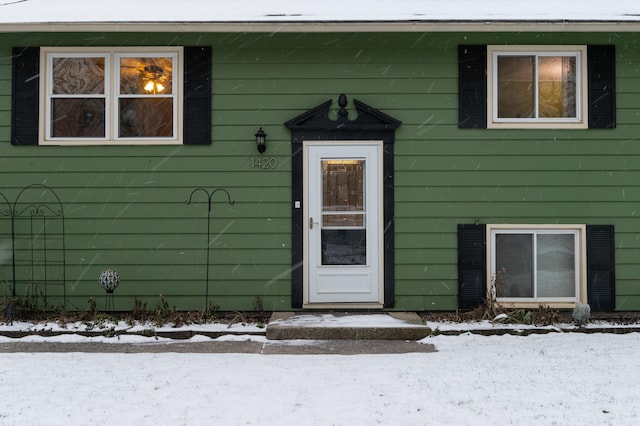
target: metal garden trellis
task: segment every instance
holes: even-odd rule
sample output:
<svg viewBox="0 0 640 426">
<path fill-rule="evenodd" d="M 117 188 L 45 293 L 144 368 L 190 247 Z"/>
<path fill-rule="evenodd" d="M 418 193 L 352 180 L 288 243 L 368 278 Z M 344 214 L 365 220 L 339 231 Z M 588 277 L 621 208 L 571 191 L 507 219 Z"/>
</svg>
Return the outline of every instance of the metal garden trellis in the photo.
<svg viewBox="0 0 640 426">
<path fill-rule="evenodd" d="M 65 230 L 64 211 L 62 203 L 55 191 L 46 185 L 38 184 L 33 184 L 23 188 L 18 194 L 12 205 L 4 194 L 0 194 L 8 208 L 0 211 L 0 216 L 9 217 L 11 222 L 10 240 L 12 263 L 12 284 L 11 293 L 14 299 L 17 295 L 17 284 L 31 284 L 31 297 L 37 302 L 36 290 L 39 284 L 43 285 L 43 296 L 46 309 L 48 294 L 48 284 L 62 286 L 63 308 L 66 309 L 66 296 Z M 18 231 L 17 221 L 22 218 L 27 219 L 27 224 L 24 231 Z M 58 228 L 48 221 L 49 219 L 59 220 Z M 35 192 L 37 199 L 28 199 L 27 195 Z M 23 266 L 28 275 L 18 271 L 18 266 Z M 48 200 L 44 197 L 48 194 L 52 197 Z"/>
<path fill-rule="evenodd" d="M 12 233 L 13 229 L 13 209 L 11 204 L 4 194 L 0 192 L 0 197 L 6 205 L 6 209 L 4 208 L 0 210 L 0 216 L 7 218 L 10 220 L 8 231 L 6 234 L 9 241 L 6 245 L 1 243 L 0 244 L 0 250 L 3 252 L 0 256 L 0 265 L 4 263 L 10 256 L 13 258 L 13 237 Z M 15 292 L 15 271 L 12 266 L 12 275 L 11 279 L 12 285 L 12 297 Z M 3 238 L 1 232 L 0 234 L 0 242 Z"/>
<path fill-rule="evenodd" d="M 207 219 L 207 233 L 206 256 L 206 275 L 205 298 L 205 303 L 204 310 L 207 311 L 208 307 L 209 279 L 209 266 L 210 258 L 211 236 L 211 221 L 212 199 L 217 192 L 224 192 L 227 196 L 227 201 L 229 205 L 233 205 L 234 203 L 228 191 L 223 188 L 216 188 L 210 192 L 203 188 L 196 188 L 191 193 L 186 203 L 189 206 L 192 202 L 193 195 L 197 192 L 202 192 L 206 194 L 208 202 Z"/>
</svg>

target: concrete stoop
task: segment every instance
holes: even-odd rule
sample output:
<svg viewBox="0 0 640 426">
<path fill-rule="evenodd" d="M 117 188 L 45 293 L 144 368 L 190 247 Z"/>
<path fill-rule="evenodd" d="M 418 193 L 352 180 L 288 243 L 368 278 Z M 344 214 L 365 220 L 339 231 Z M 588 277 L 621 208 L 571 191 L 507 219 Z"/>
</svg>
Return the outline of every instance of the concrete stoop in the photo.
<svg viewBox="0 0 640 426">
<path fill-rule="evenodd" d="M 266 331 L 266 338 L 270 340 L 294 340 L 298 339 L 309 340 L 409 340 L 414 341 L 422 339 L 431 334 L 431 329 L 424 324 L 418 314 L 413 312 L 364 313 L 360 314 L 351 312 L 339 313 L 312 313 L 274 312 L 268 324 Z"/>
</svg>

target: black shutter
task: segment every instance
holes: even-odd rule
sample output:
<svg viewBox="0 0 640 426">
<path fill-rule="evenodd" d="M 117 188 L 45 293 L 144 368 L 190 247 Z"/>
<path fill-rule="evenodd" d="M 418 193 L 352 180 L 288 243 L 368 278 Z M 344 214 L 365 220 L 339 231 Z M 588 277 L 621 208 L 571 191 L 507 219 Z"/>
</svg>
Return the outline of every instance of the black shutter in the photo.
<svg viewBox="0 0 640 426">
<path fill-rule="evenodd" d="M 460 45 L 458 49 L 458 66 L 459 70 L 458 83 L 459 87 L 458 126 L 461 128 L 487 128 L 487 79 L 486 74 L 487 60 L 486 45 Z"/>
<path fill-rule="evenodd" d="M 487 287 L 486 278 L 486 224 L 474 225 L 458 224 L 458 307 L 461 309 L 472 309 L 482 305 L 485 299 Z"/>
<path fill-rule="evenodd" d="M 39 47 L 29 47 L 27 48 L 14 48 L 12 59 L 12 93 L 11 144 L 16 145 L 38 145 L 39 109 L 39 81 L 40 51 Z"/>
<path fill-rule="evenodd" d="M 589 107 L 588 124 L 589 128 L 612 128 L 616 127 L 616 98 L 615 75 L 615 46 L 611 45 L 587 45 L 588 75 L 588 89 Z"/>
<path fill-rule="evenodd" d="M 184 118 L 183 122 L 184 130 L 184 144 L 206 145 L 211 144 L 211 93 L 212 89 L 211 72 L 212 59 L 211 48 L 206 46 L 184 47 L 185 64 L 184 81 Z"/>
<path fill-rule="evenodd" d="M 588 302 L 592 310 L 611 310 L 615 309 L 615 270 L 614 247 L 614 229 L 613 225 L 587 225 L 587 290 Z"/>
</svg>

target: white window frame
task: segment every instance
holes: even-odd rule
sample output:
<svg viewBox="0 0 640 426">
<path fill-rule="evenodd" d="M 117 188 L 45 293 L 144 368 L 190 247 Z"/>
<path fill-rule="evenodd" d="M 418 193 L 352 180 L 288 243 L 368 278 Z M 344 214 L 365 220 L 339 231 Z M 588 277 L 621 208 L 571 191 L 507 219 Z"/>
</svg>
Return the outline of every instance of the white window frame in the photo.
<svg viewBox="0 0 640 426">
<path fill-rule="evenodd" d="M 547 128 L 553 129 L 557 128 L 588 129 L 588 94 L 587 63 L 587 45 L 545 46 L 489 45 L 487 51 L 487 128 L 528 128 L 532 129 Z M 536 58 L 546 56 L 572 56 L 576 58 L 576 117 L 564 117 L 502 118 L 498 117 L 498 81 L 497 65 L 499 56 L 535 56 Z M 537 96 L 534 97 L 536 115 L 538 111 Z"/>
<path fill-rule="evenodd" d="M 183 93 L 183 71 L 184 59 L 183 48 L 179 46 L 167 46 L 163 47 L 145 46 L 143 47 L 42 47 L 40 55 L 40 75 L 46 77 L 40 79 L 40 110 L 39 144 L 44 145 L 179 145 L 183 143 L 182 129 Z M 120 59 L 125 57 L 170 57 L 173 61 L 172 84 L 172 93 L 168 95 L 155 95 L 173 99 L 173 137 L 118 137 L 119 126 L 118 103 L 121 97 L 149 97 L 145 95 L 120 95 Z M 51 100 L 56 97 L 75 97 L 90 98 L 105 97 L 105 137 L 69 138 L 51 137 Z M 53 95 L 52 81 L 53 75 L 53 60 L 57 57 L 105 57 L 105 95 Z"/>
<path fill-rule="evenodd" d="M 521 308 L 536 308 L 540 306 L 556 308 L 574 308 L 576 301 L 587 304 L 586 265 L 586 225 L 581 224 L 575 225 L 553 225 L 499 224 L 487 225 L 486 235 L 487 247 L 487 294 L 491 295 L 494 291 L 493 286 L 497 278 L 496 251 L 496 234 L 503 234 L 565 234 L 574 235 L 575 253 L 575 297 L 526 297 L 496 298 L 497 302 L 506 307 Z M 532 268 L 534 275 L 534 284 L 537 291 L 536 262 L 536 256 L 534 256 Z M 536 246 L 534 241 L 534 251 Z"/>
</svg>

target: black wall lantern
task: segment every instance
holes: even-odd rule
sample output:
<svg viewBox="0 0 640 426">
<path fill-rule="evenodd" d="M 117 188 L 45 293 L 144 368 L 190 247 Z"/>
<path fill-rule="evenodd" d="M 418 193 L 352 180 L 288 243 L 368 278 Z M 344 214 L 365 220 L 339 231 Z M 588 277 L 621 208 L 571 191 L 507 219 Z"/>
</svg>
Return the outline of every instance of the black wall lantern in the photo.
<svg viewBox="0 0 640 426">
<path fill-rule="evenodd" d="M 265 133 L 261 127 L 260 128 L 255 135 L 256 138 L 257 148 L 260 153 L 264 153 L 266 150 L 266 138 L 267 134 Z"/>
</svg>

